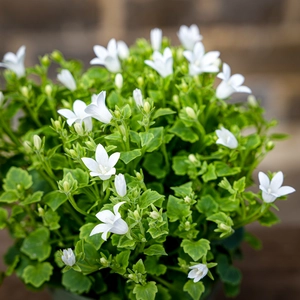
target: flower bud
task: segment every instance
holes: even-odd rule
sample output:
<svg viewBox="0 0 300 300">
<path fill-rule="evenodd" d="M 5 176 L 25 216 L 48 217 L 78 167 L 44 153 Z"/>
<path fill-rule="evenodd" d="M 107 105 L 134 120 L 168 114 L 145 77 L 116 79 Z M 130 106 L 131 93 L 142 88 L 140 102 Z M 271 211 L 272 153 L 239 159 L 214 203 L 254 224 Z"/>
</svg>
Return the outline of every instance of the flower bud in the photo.
<svg viewBox="0 0 300 300">
<path fill-rule="evenodd" d="M 81 123 L 75 123 L 74 126 L 74 128 L 76 132 L 79 136 L 81 136 L 85 135 L 85 132 Z"/>
<path fill-rule="evenodd" d="M 220 229 L 224 231 L 230 231 L 233 229 L 231 227 L 223 223 L 222 222 L 219 226 Z"/>
<path fill-rule="evenodd" d="M 62 56 L 61 52 L 60 52 L 57 50 L 56 50 L 52 52 L 51 57 L 52 57 L 54 61 L 59 62 L 61 62 L 63 60 L 63 56 Z"/>
<path fill-rule="evenodd" d="M 186 107 L 185 110 L 189 118 L 190 117 L 192 119 L 197 119 L 197 117 L 195 111 L 194 112 L 193 108 L 190 107 Z"/>
<path fill-rule="evenodd" d="M 50 64 L 50 60 L 48 55 L 44 55 L 41 60 L 41 64 L 46 67 L 48 67 Z"/>
<path fill-rule="evenodd" d="M 51 97 L 52 91 L 52 86 L 48 84 L 48 85 L 45 86 L 45 92 L 48 97 Z"/>
<path fill-rule="evenodd" d="M 114 183 L 117 194 L 121 197 L 123 197 L 125 196 L 127 192 L 127 188 L 125 178 L 123 174 L 119 174 L 115 176 L 115 180 Z"/>
<path fill-rule="evenodd" d="M 42 207 L 38 207 L 38 213 L 40 217 L 44 216 L 44 209 Z"/>
<path fill-rule="evenodd" d="M 118 120 L 120 118 L 121 114 L 119 110 L 115 110 L 114 113 L 115 116 Z"/>
<path fill-rule="evenodd" d="M 36 150 L 40 150 L 42 145 L 42 141 L 40 137 L 38 135 L 34 135 L 33 138 L 33 143 Z"/>
<path fill-rule="evenodd" d="M 138 107 L 142 107 L 144 105 L 143 102 L 143 97 L 140 89 L 135 89 L 133 92 L 133 97 L 135 102 Z"/>
<path fill-rule="evenodd" d="M 190 197 L 186 196 L 185 198 L 184 196 L 184 201 L 185 203 L 190 204 L 192 200 Z"/>
<path fill-rule="evenodd" d="M 149 214 L 151 218 L 155 219 L 155 220 L 160 218 L 161 217 L 159 213 L 156 211 L 151 211 L 153 212 L 149 212 L 151 213 Z"/>
<path fill-rule="evenodd" d="M 31 153 L 32 151 L 32 146 L 30 142 L 28 141 L 24 141 L 23 146 L 26 153 Z"/>
<path fill-rule="evenodd" d="M 95 151 L 97 146 L 95 142 L 93 141 L 88 141 L 84 143 L 86 144 L 86 145 L 89 150 L 94 151 Z"/>
<path fill-rule="evenodd" d="M 141 181 L 143 181 L 143 177 L 141 173 L 140 172 L 136 172 L 136 174 L 135 174 L 137 179 Z"/>
<path fill-rule="evenodd" d="M 69 192 L 70 188 L 70 185 L 68 181 L 64 181 L 63 184 L 63 188 L 64 192 L 67 192 L 65 193 Z"/>
<path fill-rule="evenodd" d="M 100 258 L 100 262 L 104 267 L 108 267 L 110 264 L 108 260 L 106 258 L 102 257 Z"/>
<path fill-rule="evenodd" d="M 69 151 L 69 155 L 70 154 L 72 158 L 77 158 L 77 154 L 75 150 L 74 149 L 70 149 Z"/>
<path fill-rule="evenodd" d="M 190 154 L 188 157 L 189 161 L 193 163 L 199 162 L 198 161 L 194 154 Z"/>
<path fill-rule="evenodd" d="M 143 86 L 144 82 L 143 76 L 142 78 L 141 76 L 137 78 L 137 82 L 140 87 Z"/>
<path fill-rule="evenodd" d="M 173 95 L 172 100 L 177 106 L 179 103 L 179 96 L 177 95 Z"/>
<path fill-rule="evenodd" d="M 253 107 L 253 108 L 258 106 L 258 104 L 255 96 L 253 95 L 249 95 L 247 99 L 249 106 Z"/>
<path fill-rule="evenodd" d="M 189 231 L 190 229 L 190 225 L 191 225 L 189 221 L 186 221 L 184 225 L 186 231 Z"/>
<path fill-rule="evenodd" d="M 266 146 L 266 150 L 269 151 L 271 151 L 274 147 L 275 146 L 274 142 L 270 141 L 269 141 Z"/>
<path fill-rule="evenodd" d="M 29 91 L 28 87 L 24 86 L 22 87 L 21 88 L 21 92 L 24 97 L 27 98 L 29 97 Z"/>
<path fill-rule="evenodd" d="M 151 111 L 151 107 L 148 101 L 145 101 L 144 105 L 143 106 L 144 111 L 147 113 L 149 113 Z"/>
<path fill-rule="evenodd" d="M 133 213 L 134 216 L 136 220 L 140 220 L 140 218 L 141 218 L 139 213 L 136 209 Z"/>
<path fill-rule="evenodd" d="M 121 89 L 123 85 L 123 78 L 122 74 L 118 73 L 117 75 L 116 73 L 115 80 L 115 84 L 118 89 Z"/>
<path fill-rule="evenodd" d="M 64 249 L 63 251 L 63 255 L 61 257 L 62 261 L 66 264 L 64 265 L 70 266 L 72 267 L 76 262 L 75 254 L 74 253 L 72 249 L 70 248 L 66 249 L 68 250 Z"/>
<path fill-rule="evenodd" d="M 61 124 L 59 120 L 56 120 L 52 122 L 52 125 L 55 130 L 58 131 L 62 129 Z"/>
<path fill-rule="evenodd" d="M 182 81 L 181 87 L 183 92 L 188 92 L 188 88 L 189 88 L 185 81 Z"/>
<path fill-rule="evenodd" d="M 151 72 L 148 76 L 148 77 L 150 81 L 154 82 L 155 78 L 155 77 Z"/>
</svg>

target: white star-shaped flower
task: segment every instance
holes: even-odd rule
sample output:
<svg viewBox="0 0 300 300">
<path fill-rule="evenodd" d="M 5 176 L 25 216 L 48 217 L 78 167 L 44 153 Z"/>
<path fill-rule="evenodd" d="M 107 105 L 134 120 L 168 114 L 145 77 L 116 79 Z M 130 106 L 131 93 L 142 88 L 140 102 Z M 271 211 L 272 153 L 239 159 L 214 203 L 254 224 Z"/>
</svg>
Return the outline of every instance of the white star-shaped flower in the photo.
<svg viewBox="0 0 300 300">
<path fill-rule="evenodd" d="M 177 34 L 180 41 L 184 48 L 188 50 L 193 50 L 194 46 L 197 42 L 202 40 L 202 37 L 200 33 L 199 29 L 197 25 L 194 24 L 189 27 L 185 25 L 182 25 L 180 28 L 178 33 Z"/>
<path fill-rule="evenodd" d="M 74 253 L 72 249 L 70 248 L 66 249 L 63 250 L 63 255 L 61 257 L 62 261 L 66 264 L 64 265 L 70 266 L 72 267 L 76 262 L 75 254 Z"/>
<path fill-rule="evenodd" d="M 76 90 L 77 86 L 74 78 L 70 71 L 66 69 L 64 69 L 57 75 L 57 79 L 67 88 L 72 91 Z"/>
<path fill-rule="evenodd" d="M 206 265 L 204 264 L 198 264 L 190 267 L 189 268 L 189 269 L 193 269 L 188 273 L 188 278 L 193 279 L 193 280 L 195 283 L 199 281 L 208 274 L 208 269 Z"/>
<path fill-rule="evenodd" d="M 219 71 L 219 69 L 217 65 L 216 66 L 216 62 L 221 52 L 217 51 L 213 51 L 206 53 L 205 54 L 205 49 L 203 44 L 201 42 L 197 42 L 194 47 L 193 51 L 186 50 L 183 54 L 190 64 L 189 65 L 189 73 L 192 77 L 193 76 L 203 73 L 214 73 Z"/>
<path fill-rule="evenodd" d="M 92 103 L 87 106 L 85 110 L 85 114 L 86 113 L 90 116 L 106 124 L 110 123 L 111 119 L 112 119 L 112 115 L 108 109 L 105 103 L 106 93 L 104 90 L 97 95 L 93 95 L 92 98 Z"/>
<path fill-rule="evenodd" d="M 151 45 L 154 51 L 159 51 L 161 50 L 162 38 L 162 30 L 158 28 L 155 28 L 151 30 L 150 35 L 150 39 Z"/>
<path fill-rule="evenodd" d="M 283 174 L 281 171 L 277 173 L 274 176 L 270 182 L 270 180 L 266 174 L 262 172 L 259 172 L 258 176 L 260 185 L 259 184 L 259 188 L 263 191 L 262 192 L 263 201 L 267 203 L 271 203 L 273 202 L 279 197 L 295 192 L 295 189 L 289 186 L 282 186 L 283 182 Z"/>
<path fill-rule="evenodd" d="M 236 92 L 247 93 L 251 93 L 251 89 L 250 88 L 246 86 L 242 86 L 243 83 L 245 79 L 241 74 L 235 74 L 231 76 L 231 70 L 228 64 L 224 63 L 223 64 L 223 72 L 220 73 L 216 76 L 221 79 L 222 79 L 222 81 L 219 85 L 216 90 L 216 94 L 217 98 L 221 99 L 225 99 L 229 97 L 232 94 Z"/>
<path fill-rule="evenodd" d="M 159 51 L 154 51 L 153 56 L 153 61 L 149 60 L 145 60 L 145 63 L 149 66 L 155 70 L 164 78 L 172 74 L 173 74 L 173 59 L 171 50 L 167 47 L 162 55 Z"/>
<path fill-rule="evenodd" d="M 126 195 L 127 191 L 127 187 L 124 175 L 123 174 L 119 174 L 115 176 L 115 180 L 114 183 L 117 194 L 121 197 L 124 197 Z"/>
<path fill-rule="evenodd" d="M 108 154 L 105 149 L 101 144 L 98 144 L 95 155 L 96 160 L 89 158 L 84 157 L 82 160 L 83 162 L 90 171 L 90 174 L 92 177 L 97 176 L 101 179 L 103 180 L 107 180 L 113 175 L 116 173 L 116 169 L 114 167 L 117 162 L 118 162 L 120 155 L 121 154 L 118 152 L 113 153 L 109 158 Z"/>
<path fill-rule="evenodd" d="M 99 45 L 95 45 L 93 49 L 97 57 L 91 60 L 90 64 L 94 65 L 95 64 L 104 65 L 110 72 L 117 73 L 121 71 L 121 65 L 118 56 L 118 50 L 117 43 L 115 39 L 111 39 L 108 44 L 107 49 L 104 47 Z"/>
<path fill-rule="evenodd" d="M 223 127 L 221 127 L 221 129 L 216 130 L 216 133 L 218 137 L 218 140 L 215 142 L 231 149 L 234 149 L 238 147 L 238 142 L 235 136 L 228 130 Z"/>
<path fill-rule="evenodd" d="M 121 205 L 125 203 L 126 202 L 119 202 L 118 204 L 114 205 L 113 209 L 114 213 L 113 213 L 109 210 L 103 210 L 96 214 L 96 216 L 103 224 L 96 225 L 93 229 L 89 236 L 91 236 L 95 234 L 102 233 L 101 238 L 106 241 L 108 232 L 109 232 L 122 235 L 122 234 L 126 234 L 128 231 L 128 226 L 126 222 L 122 219 L 120 214 L 118 211 Z"/>
<path fill-rule="evenodd" d="M 3 58 L 3 62 L 1 63 L 0 64 L 1 67 L 4 67 L 11 70 L 16 74 L 18 78 L 23 77 L 25 74 L 25 68 L 24 63 L 26 48 L 25 46 L 21 46 L 18 50 L 16 54 L 15 54 L 11 52 L 6 53 Z"/>
<path fill-rule="evenodd" d="M 68 109 L 62 109 L 58 110 L 58 113 L 67 118 L 67 122 L 69 126 L 73 126 L 71 125 L 76 122 L 82 124 L 82 122 L 84 123 L 85 127 L 85 128 L 88 132 L 92 130 L 92 121 L 91 117 L 87 112 L 86 114 L 85 110 L 87 106 L 82 100 L 76 100 L 73 104 L 73 111 Z"/>
</svg>

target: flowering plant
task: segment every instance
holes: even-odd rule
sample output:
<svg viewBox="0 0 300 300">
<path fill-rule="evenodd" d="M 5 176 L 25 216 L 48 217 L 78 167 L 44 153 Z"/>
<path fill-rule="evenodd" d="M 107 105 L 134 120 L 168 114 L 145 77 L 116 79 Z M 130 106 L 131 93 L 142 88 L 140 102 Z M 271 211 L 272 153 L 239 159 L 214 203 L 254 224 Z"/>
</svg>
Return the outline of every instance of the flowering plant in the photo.
<svg viewBox="0 0 300 300">
<path fill-rule="evenodd" d="M 8 276 L 14 273 L 31 288 L 39 289 L 45 286 L 61 288 L 96 299 L 204 299 L 211 291 L 217 279 L 223 281 L 226 295 L 234 296 L 238 293 L 241 276 L 240 271 L 233 266 L 233 261 L 240 251 L 240 243 L 245 240 L 255 247 L 258 243 L 254 236 L 244 230 L 244 226 L 255 221 L 267 226 L 274 224 L 279 220 L 270 209 L 275 206 L 274 201 L 294 191 L 291 187 L 283 186 L 283 172 L 266 174 L 259 172 L 260 186 L 253 191 L 248 189 L 253 183 L 253 172 L 267 152 L 273 148 L 273 140 L 283 138 L 281 134 L 269 134 L 268 130 L 277 123 L 265 121 L 263 111 L 253 95 L 241 103 L 231 103 L 228 99 L 234 92 L 251 93 L 249 87 L 243 86 L 244 77 L 238 73 L 231 76 L 230 67 L 219 59 L 219 51 L 205 52 L 198 26 L 181 26 L 177 36 L 184 46 L 172 47 L 159 28 L 151 32 L 151 43 L 141 38 L 129 49 L 123 41 L 110 40 L 107 48 L 98 45 L 94 47 L 96 58 L 91 60 L 92 67 L 84 72 L 79 61 L 67 60 L 57 51 L 40 58 L 40 64 L 30 68 L 24 68 L 25 46 L 21 47 L 16 55 L 11 53 L 6 54 L 0 66 L 8 69 L 3 73 L 7 84 L 0 96 L 0 140 L 1 162 L 0 178 L 3 182 L 0 198 L 0 228 L 7 228 L 15 241 L 4 257 L 8 267 L 4 275 Z M 57 83 L 48 77 L 48 70 L 52 62 L 59 64 Z"/>
</svg>

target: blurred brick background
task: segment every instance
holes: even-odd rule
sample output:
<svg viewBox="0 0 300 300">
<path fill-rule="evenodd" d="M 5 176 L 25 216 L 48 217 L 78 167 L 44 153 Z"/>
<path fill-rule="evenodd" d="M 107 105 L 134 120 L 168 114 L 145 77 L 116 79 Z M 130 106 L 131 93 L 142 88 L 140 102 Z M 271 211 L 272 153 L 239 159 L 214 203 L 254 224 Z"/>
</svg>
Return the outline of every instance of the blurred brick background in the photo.
<svg viewBox="0 0 300 300">
<path fill-rule="evenodd" d="M 27 46 L 26 67 L 36 63 L 38 56 L 59 49 L 68 58 L 77 58 L 85 62 L 86 67 L 94 56 L 92 48 L 95 44 L 106 45 L 110 38 L 122 39 L 130 45 L 138 37 L 149 38 L 149 31 L 155 27 L 162 28 L 165 36 L 170 37 L 174 45 L 179 43 L 176 33 L 181 25 L 197 24 L 204 38 L 203 42 L 207 51 L 216 50 L 221 51 L 221 59 L 230 65 L 233 73 L 241 73 L 247 78 L 245 83 L 262 102 L 267 111 L 266 115 L 269 119 L 276 118 L 281 122 L 276 131 L 290 133 L 290 139 L 279 143 L 260 166 L 260 170 L 283 171 L 285 175 L 285 184 L 290 185 L 300 191 L 300 4 L 300 0 L 140 0 L 0 0 L 0 59 L 8 51 L 15 51 L 23 44 Z M 267 240 L 266 249 L 257 254 L 246 249 L 246 253 L 252 262 L 258 260 L 260 265 L 241 264 L 245 274 L 244 292 L 238 299 L 277 299 L 300 299 L 300 266 L 296 254 L 300 238 L 300 203 L 297 192 L 289 197 L 289 201 L 278 202 L 282 223 L 267 231 L 255 225 L 250 229 Z M 23 289 L 13 280 L 6 280 L 0 291 L 0 299 L 18 300 L 25 298 Z M 286 285 L 276 284 L 275 276 L 271 276 L 273 266 L 282 261 L 282 268 L 276 271 L 281 274 L 280 278 L 288 277 L 289 281 Z M 4 252 L 9 243 L 8 235 L 1 231 L 0 254 Z M 15 289 L 16 296 L 5 297 L 6 291 L 14 285 L 21 289 L 19 294 Z M 279 247 L 274 262 L 268 259 L 270 250 Z M 260 283 L 269 277 L 275 280 L 264 285 Z M 38 296 L 29 293 L 29 299 L 41 299 Z M 246 99 L 245 95 L 239 94 L 240 99 Z M 251 276 L 257 276 L 257 281 Z"/>
</svg>

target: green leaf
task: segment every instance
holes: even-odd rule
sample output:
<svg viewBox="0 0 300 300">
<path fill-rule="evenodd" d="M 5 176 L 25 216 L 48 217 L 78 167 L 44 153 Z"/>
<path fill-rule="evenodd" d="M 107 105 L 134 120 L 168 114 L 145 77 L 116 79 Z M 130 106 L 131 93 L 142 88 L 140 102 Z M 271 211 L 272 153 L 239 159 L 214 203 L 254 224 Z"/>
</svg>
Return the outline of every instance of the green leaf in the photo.
<svg viewBox="0 0 300 300">
<path fill-rule="evenodd" d="M 236 297 L 239 294 L 240 290 L 240 284 L 234 285 L 230 285 L 232 284 L 225 283 L 224 285 L 224 289 L 226 297 L 230 297 L 232 298 Z"/>
<path fill-rule="evenodd" d="M 185 284 L 183 288 L 184 291 L 188 292 L 188 293 L 192 298 L 194 300 L 199 300 L 201 296 L 205 289 L 205 288 L 202 282 L 200 281 L 195 283 L 191 280 L 188 280 Z"/>
<path fill-rule="evenodd" d="M 127 164 L 131 161 L 140 156 L 141 156 L 142 153 L 140 149 L 136 149 L 134 150 L 125 152 L 121 152 L 120 159 L 126 164 Z"/>
<path fill-rule="evenodd" d="M 240 283 L 241 281 L 242 276 L 240 271 L 229 263 L 227 255 L 221 254 L 217 257 L 217 266 L 216 268 L 217 272 L 220 276 L 221 280 L 225 283 L 231 284 L 232 285 L 236 285 Z"/>
<path fill-rule="evenodd" d="M 183 197 L 184 198 L 186 196 L 190 196 L 190 195 L 192 192 L 193 191 L 192 186 L 192 182 L 188 182 L 180 186 L 176 187 L 171 187 L 171 189 L 175 191 L 175 195 L 179 197 Z"/>
<path fill-rule="evenodd" d="M 104 240 L 102 239 L 100 234 L 96 234 L 92 236 L 90 236 L 90 234 L 95 225 L 94 223 L 87 223 L 80 228 L 80 231 L 79 238 L 91 244 L 95 247 L 96 250 L 99 250 L 101 246 L 104 242 Z"/>
<path fill-rule="evenodd" d="M 173 133 L 179 137 L 184 141 L 190 142 L 193 143 L 199 140 L 199 138 L 197 134 L 189 127 L 185 127 L 187 126 L 179 119 L 177 119 L 175 123 L 171 129 L 169 130 L 172 134 Z"/>
<path fill-rule="evenodd" d="M 52 211 L 52 209 L 50 209 L 46 211 L 43 217 L 43 222 L 45 226 L 49 227 L 50 230 L 55 230 L 59 228 L 60 228 L 59 222 L 60 218 L 60 216 L 56 213 L 58 212 Z"/>
<path fill-rule="evenodd" d="M 143 193 L 139 199 L 139 205 L 141 209 L 144 209 L 150 206 L 150 205 L 155 203 L 155 202 L 164 198 L 164 196 L 155 191 L 150 190 L 148 189 Z"/>
<path fill-rule="evenodd" d="M 246 137 L 247 141 L 245 145 L 246 149 L 247 150 L 251 150 L 256 148 L 260 146 L 261 142 L 260 136 L 257 134 L 252 134 Z"/>
<path fill-rule="evenodd" d="M 152 133 L 146 132 L 143 132 L 139 133 L 139 134 L 141 142 L 141 146 L 144 147 L 144 146 L 148 146 L 151 141 L 153 140 L 154 136 Z"/>
<path fill-rule="evenodd" d="M 209 164 L 207 170 L 207 171 L 202 177 L 204 182 L 206 182 L 217 179 L 217 177 L 215 169 L 215 165 L 213 164 Z"/>
<path fill-rule="evenodd" d="M 171 300 L 172 298 L 169 292 L 169 290 L 161 285 L 157 285 L 158 291 L 157 295 L 156 293 L 156 298 L 154 299 L 159 300 Z"/>
<path fill-rule="evenodd" d="M 8 172 L 4 181 L 3 189 L 6 191 L 13 190 L 17 190 L 19 185 L 25 189 L 25 190 L 30 188 L 33 182 L 32 183 L 32 178 L 28 173 L 27 171 L 23 170 L 20 168 L 15 167 L 11 167 Z"/>
<path fill-rule="evenodd" d="M 144 254 L 150 256 L 156 255 L 158 256 L 167 255 L 163 246 L 159 244 L 154 244 L 152 245 L 146 249 L 144 250 Z"/>
<path fill-rule="evenodd" d="M 55 153 L 50 159 L 50 164 L 52 169 L 57 170 L 61 170 L 64 166 L 68 166 L 69 165 L 67 157 L 61 154 Z"/>
<path fill-rule="evenodd" d="M 170 194 L 167 204 L 167 215 L 170 220 L 170 222 L 174 222 L 181 219 L 188 217 L 191 213 L 190 208 L 191 207 L 182 200 L 171 195 Z"/>
<path fill-rule="evenodd" d="M 184 239 L 181 244 L 181 248 L 182 246 L 185 253 L 186 253 L 195 261 L 199 260 L 201 258 L 206 256 L 208 251 L 209 249 L 210 251 L 210 243 L 208 240 L 204 239 L 200 239 L 199 241 L 195 242 L 185 239 Z"/>
<path fill-rule="evenodd" d="M 45 195 L 43 199 L 48 206 L 54 211 L 59 207 L 66 201 L 67 201 L 67 197 L 66 194 L 62 193 L 58 191 L 53 191 Z"/>
<path fill-rule="evenodd" d="M 49 257 L 51 251 L 51 247 L 48 242 L 50 234 L 48 229 L 44 227 L 40 227 L 34 231 L 29 234 L 24 240 L 21 249 L 21 251 L 27 255 L 32 259 L 34 260 L 36 259 L 41 262 L 42 261 Z"/>
<path fill-rule="evenodd" d="M 143 262 L 142 258 L 141 260 L 140 258 L 137 263 L 133 265 L 133 271 L 137 272 L 138 273 L 145 274 L 145 268 Z"/>
<path fill-rule="evenodd" d="M 164 163 L 164 159 L 162 154 L 159 152 L 151 152 L 153 153 L 146 154 L 145 157 L 143 164 L 143 167 L 147 170 L 150 175 L 154 176 L 158 179 L 166 177 L 167 173 L 167 171 L 165 168 L 166 164 Z"/>
<path fill-rule="evenodd" d="M 72 269 L 71 269 L 65 273 L 63 273 L 62 278 L 62 283 L 65 288 L 70 291 L 75 293 L 79 293 L 80 294 L 89 292 L 90 289 L 92 285 L 92 281 L 86 276 L 79 272 L 77 272 Z"/>
<path fill-rule="evenodd" d="M 148 130 L 148 133 L 153 135 L 154 136 L 153 139 L 150 140 L 145 147 L 147 152 L 152 152 L 161 146 L 161 145 L 163 141 L 164 128 L 162 127 L 155 127 L 157 128 L 152 128 Z"/>
<path fill-rule="evenodd" d="M 220 187 L 228 191 L 229 193 L 233 194 L 237 193 L 236 192 L 232 187 L 228 180 L 224 177 L 222 181 L 219 184 Z"/>
<path fill-rule="evenodd" d="M 6 227 L 6 225 L 8 217 L 8 213 L 6 209 L 0 207 L 0 229 L 2 229 Z"/>
<path fill-rule="evenodd" d="M 53 268 L 49 262 L 42 262 L 44 263 L 39 263 L 35 265 L 30 265 L 25 268 L 22 276 L 24 279 L 25 283 L 30 284 L 37 288 L 39 287 L 45 282 L 49 281 L 52 274 Z"/>
<path fill-rule="evenodd" d="M 24 205 L 26 205 L 38 202 L 40 201 L 43 195 L 43 192 L 42 191 L 38 191 L 34 193 L 35 194 L 28 195 L 24 201 L 24 202 L 21 203 Z"/>
<path fill-rule="evenodd" d="M 211 195 L 204 195 L 198 201 L 196 205 L 196 207 L 200 213 L 204 213 L 207 216 L 209 216 L 215 213 L 218 209 L 218 205 L 217 203 Z"/>
<path fill-rule="evenodd" d="M 177 113 L 169 108 L 160 108 L 156 111 L 155 112 L 152 118 L 153 120 L 161 116 L 170 115 L 170 114 L 174 114 Z"/>
<path fill-rule="evenodd" d="M 218 224 L 222 224 L 221 223 L 225 224 L 229 226 L 232 226 L 233 224 L 233 222 L 231 218 L 224 213 L 223 212 L 219 212 L 217 213 L 212 215 L 207 218 L 207 220 L 212 221 Z"/>
<path fill-rule="evenodd" d="M 270 135 L 270 139 L 273 140 L 283 140 L 289 138 L 289 135 L 288 134 L 280 133 L 274 133 Z"/>
<path fill-rule="evenodd" d="M 167 270 L 167 268 L 165 265 L 161 264 L 158 263 L 158 257 L 153 256 L 149 256 L 145 259 L 144 263 L 147 273 L 153 275 L 159 276 L 165 274 Z"/>
<path fill-rule="evenodd" d="M 77 181 L 80 187 L 88 185 L 89 181 L 89 176 L 87 172 L 82 170 L 83 169 L 75 168 L 77 169 L 72 169 L 64 168 L 63 171 L 63 177 L 64 177 L 69 173 L 71 174 L 73 178 Z"/>
<path fill-rule="evenodd" d="M 136 294 L 136 299 L 139 300 L 154 300 L 155 298 L 155 296 L 158 290 L 155 282 L 151 281 L 149 282 L 148 282 L 144 285 L 136 284 L 133 290 L 133 293 Z"/>
<path fill-rule="evenodd" d="M 116 255 L 116 256 L 114 260 L 115 264 L 113 264 L 112 269 L 112 271 L 122 275 L 124 275 L 129 264 L 129 260 L 131 252 L 130 250 L 125 250 Z"/>
<path fill-rule="evenodd" d="M 140 143 L 140 137 L 138 133 L 132 130 L 129 131 L 130 138 L 132 142 L 137 144 L 139 147 Z"/>
<path fill-rule="evenodd" d="M 240 173 L 241 169 L 242 168 L 236 167 L 229 167 L 226 163 L 222 162 L 214 162 L 215 168 L 216 173 L 218 177 L 224 177 L 234 175 Z"/>
<path fill-rule="evenodd" d="M 185 156 L 176 156 L 174 157 L 173 158 L 173 162 L 172 167 L 175 172 L 176 175 L 183 175 L 187 174 L 189 166 L 189 163 L 187 161 L 187 157 Z"/>
<path fill-rule="evenodd" d="M 251 233 L 247 232 L 246 232 L 244 234 L 244 239 L 253 249 L 258 250 L 262 249 L 262 242 L 256 237 Z"/>
<path fill-rule="evenodd" d="M 10 190 L 8 191 L 3 193 L 0 197 L 0 202 L 7 203 L 11 203 L 15 202 L 19 200 L 19 198 L 16 192 L 12 190 Z"/>
<path fill-rule="evenodd" d="M 269 211 L 267 211 L 263 216 L 258 219 L 258 220 L 261 225 L 269 227 L 276 224 L 280 222 L 280 220 L 273 212 Z"/>
<path fill-rule="evenodd" d="M 246 178 L 247 177 L 243 177 L 241 178 L 237 181 L 234 182 L 233 187 L 237 192 L 241 193 L 245 190 L 246 184 L 245 182 Z"/>
</svg>

